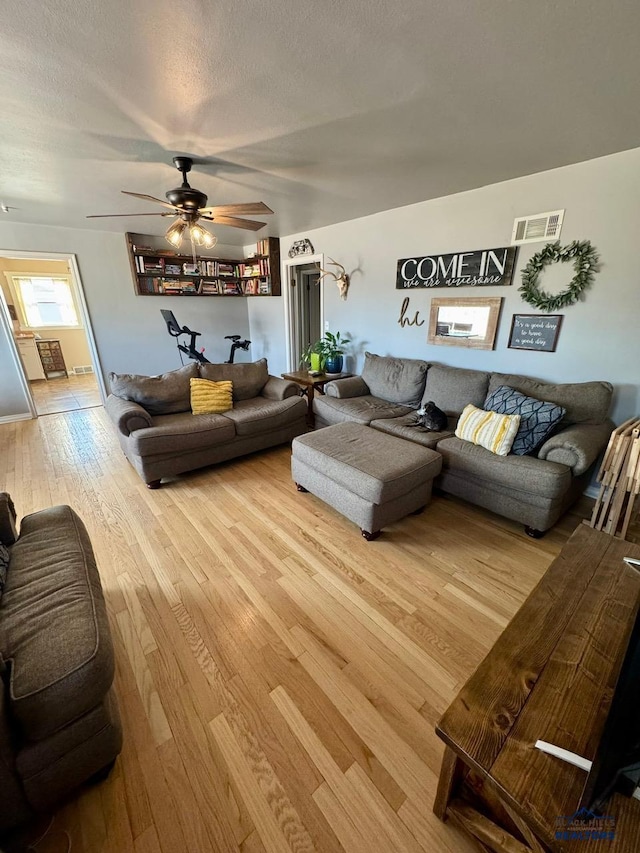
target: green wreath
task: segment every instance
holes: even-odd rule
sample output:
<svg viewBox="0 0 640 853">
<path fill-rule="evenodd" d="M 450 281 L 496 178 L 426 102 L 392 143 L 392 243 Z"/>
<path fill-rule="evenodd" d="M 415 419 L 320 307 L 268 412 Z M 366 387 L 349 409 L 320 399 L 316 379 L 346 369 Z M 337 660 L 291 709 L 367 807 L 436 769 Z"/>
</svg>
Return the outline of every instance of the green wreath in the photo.
<svg viewBox="0 0 640 853">
<path fill-rule="evenodd" d="M 592 283 L 599 258 L 595 249 L 589 241 L 575 241 L 562 248 L 559 242 L 548 244 L 539 252 L 532 257 L 522 273 L 522 284 L 519 289 L 525 301 L 534 307 L 547 312 L 552 312 L 575 303 L 586 288 Z M 539 288 L 539 278 L 546 265 L 558 262 L 566 262 L 574 259 L 575 275 L 567 289 L 553 297 Z"/>
</svg>

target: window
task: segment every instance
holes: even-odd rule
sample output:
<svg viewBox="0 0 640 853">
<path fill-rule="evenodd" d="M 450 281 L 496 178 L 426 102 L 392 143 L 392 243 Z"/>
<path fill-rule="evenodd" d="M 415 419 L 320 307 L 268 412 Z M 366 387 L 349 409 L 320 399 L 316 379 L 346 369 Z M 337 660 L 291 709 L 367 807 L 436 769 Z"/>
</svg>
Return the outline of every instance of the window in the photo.
<svg viewBox="0 0 640 853">
<path fill-rule="evenodd" d="M 11 277 L 24 325 L 30 328 L 73 327 L 80 326 L 69 277 L 36 275 L 28 276 L 15 275 Z"/>
</svg>

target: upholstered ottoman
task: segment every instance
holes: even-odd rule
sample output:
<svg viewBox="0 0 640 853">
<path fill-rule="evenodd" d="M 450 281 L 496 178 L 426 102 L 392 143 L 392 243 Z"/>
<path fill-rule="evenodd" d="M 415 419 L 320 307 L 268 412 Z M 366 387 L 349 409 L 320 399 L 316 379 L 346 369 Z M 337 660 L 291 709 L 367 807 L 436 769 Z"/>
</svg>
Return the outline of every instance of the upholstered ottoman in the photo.
<svg viewBox="0 0 640 853">
<path fill-rule="evenodd" d="M 370 540 L 377 538 L 382 527 L 421 509 L 430 501 L 433 479 L 441 470 L 442 458 L 437 452 L 378 431 L 360 424 L 346 422 L 327 427 L 294 439 L 292 445 L 292 477 L 300 491 L 309 491 L 359 526 L 365 539 Z"/>
</svg>

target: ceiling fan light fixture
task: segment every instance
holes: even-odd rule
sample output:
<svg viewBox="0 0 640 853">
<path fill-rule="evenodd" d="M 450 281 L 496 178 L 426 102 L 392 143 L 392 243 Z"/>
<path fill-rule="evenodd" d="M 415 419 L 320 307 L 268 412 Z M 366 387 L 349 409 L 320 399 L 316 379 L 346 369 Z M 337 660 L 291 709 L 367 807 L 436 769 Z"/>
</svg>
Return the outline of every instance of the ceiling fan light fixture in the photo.
<svg viewBox="0 0 640 853">
<path fill-rule="evenodd" d="M 181 219 L 177 219 L 168 229 L 165 235 L 166 238 L 169 243 L 176 248 L 180 248 L 183 240 L 183 233 L 186 227 L 186 223 Z"/>
<path fill-rule="evenodd" d="M 212 248 L 217 242 L 217 238 L 210 232 L 198 223 L 193 223 L 190 227 L 190 236 L 192 243 L 199 246 L 203 246 L 207 248 Z"/>
<path fill-rule="evenodd" d="M 217 237 L 206 229 L 204 229 L 204 234 L 202 244 L 205 248 L 210 249 L 214 247 L 217 243 Z"/>
</svg>

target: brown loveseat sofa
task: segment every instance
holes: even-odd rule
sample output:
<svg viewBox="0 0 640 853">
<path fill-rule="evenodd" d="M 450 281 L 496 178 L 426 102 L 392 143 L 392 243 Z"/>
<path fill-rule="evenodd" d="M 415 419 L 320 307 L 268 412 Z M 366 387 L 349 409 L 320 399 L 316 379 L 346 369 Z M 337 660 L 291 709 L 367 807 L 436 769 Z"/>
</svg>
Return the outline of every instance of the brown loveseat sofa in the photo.
<svg viewBox="0 0 640 853">
<path fill-rule="evenodd" d="M 325 386 L 325 396 L 314 398 L 315 427 L 353 421 L 435 450 L 442 456 L 442 472 L 434 483 L 440 489 L 524 524 L 531 536 L 551 528 L 565 510 L 582 494 L 589 483 L 595 462 L 607 443 L 613 424 L 608 417 L 613 391 L 611 384 L 600 381 L 564 384 L 542 382 L 522 375 L 493 373 L 451 367 L 417 360 L 382 357 L 367 352 L 362 375 L 335 381 Z M 528 396 L 562 406 L 567 411 L 557 430 L 531 455 L 498 456 L 481 447 L 455 437 L 454 432 L 458 418 L 467 403 L 483 409 L 487 395 L 501 386 L 507 386 Z M 415 426 L 415 410 L 428 401 L 434 401 L 449 417 L 448 430 L 441 432 L 427 432 Z"/>
<path fill-rule="evenodd" d="M 307 407 L 296 384 L 269 375 L 266 359 L 251 363 L 221 364 L 189 364 L 177 370 L 156 377 L 110 374 L 111 392 L 106 402 L 106 410 L 117 428 L 119 441 L 126 456 L 149 488 L 158 488 L 162 477 L 175 475 L 290 441 L 306 430 Z M 192 414 L 190 404 L 190 379 L 198 376 L 215 381 L 228 380 L 233 381 L 233 408 L 223 414 Z"/>
<path fill-rule="evenodd" d="M 57 506 L 24 517 L 17 538 L 13 505 L 7 493 L 0 493 L 0 542 L 8 547 L 10 555 L 4 591 L 0 599 L 0 833 L 28 819 L 35 813 L 45 811 L 90 777 L 105 775 L 120 750 L 122 735 L 113 687 L 114 657 L 103 594 L 90 541 L 83 523 L 69 506 Z"/>
</svg>

